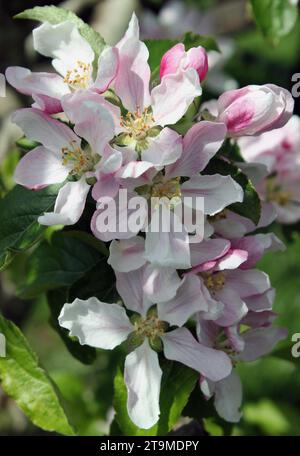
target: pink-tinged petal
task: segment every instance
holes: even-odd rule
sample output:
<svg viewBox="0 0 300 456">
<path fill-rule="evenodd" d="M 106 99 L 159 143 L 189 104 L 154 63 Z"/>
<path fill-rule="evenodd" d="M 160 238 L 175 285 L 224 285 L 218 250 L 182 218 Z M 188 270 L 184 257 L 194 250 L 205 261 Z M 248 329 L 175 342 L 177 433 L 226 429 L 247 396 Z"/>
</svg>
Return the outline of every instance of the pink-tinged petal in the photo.
<svg viewBox="0 0 300 456">
<path fill-rule="evenodd" d="M 251 329 L 254 329 L 264 327 L 269 327 L 273 323 L 277 316 L 277 314 L 272 311 L 268 310 L 267 311 L 255 312 L 249 311 L 245 317 L 241 320 L 241 324 L 244 325 L 251 327 Z"/>
<path fill-rule="evenodd" d="M 92 189 L 92 196 L 95 201 L 98 201 L 100 198 L 105 197 L 115 198 L 116 197 L 120 187 L 120 184 L 118 179 L 116 179 L 114 174 L 111 174 L 99 173 L 97 180 Z"/>
<path fill-rule="evenodd" d="M 263 293 L 244 298 L 244 300 L 249 310 L 256 312 L 259 312 L 272 309 L 275 297 L 275 289 L 271 288 L 270 289 Z"/>
<path fill-rule="evenodd" d="M 225 327 L 233 325 L 239 322 L 247 313 L 248 309 L 244 301 L 242 301 L 239 295 L 236 291 L 229 288 L 229 287 L 225 286 L 221 291 L 217 292 L 217 298 L 224 304 L 224 308 L 221 316 L 216 321 L 217 324 Z"/>
<path fill-rule="evenodd" d="M 239 266 L 244 265 L 248 258 L 248 252 L 245 250 L 231 248 L 218 262 L 217 265 L 216 270 L 237 269 Z"/>
<path fill-rule="evenodd" d="M 190 248 L 191 254 L 191 260 L 192 266 L 196 266 L 222 257 L 229 251 L 230 247 L 230 242 L 227 240 L 219 238 L 215 239 L 211 239 L 203 240 L 202 242 L 198 243 L 191 244 Z"/>
<path fill-rule="evenodd" d="M 102 157 L 100 169 L 101 169 L 101 173 L 107 174 L 111 175 L 111 174 L 115 173 L 121 168 L 123 160 L 122 152 L 113 148 L 108 144 L 104 149 Z"/>
<path fill-rule="evenodd" d="M 213 321 L 205 320 L 201 318 L 200 314 L 198 314 L 196 331 L 197 331 L 197 337 L 199 342 L 204 345 L 209 347 L 213 347 L 214 345 L 220 329 Z"/>
<path fill-rule="evenodd" d="M 94 53 L 88 42 L 81 36 L 75 23 L 70 21 L 66 21 L 53 25 L 47 22 L 38 27 L 33 30 L 33 42 L 35 50 L 41 54 L 50 57 L 54 59 L 52 63 L 55 69 L 64 76 L 68 70 L 74 70 L 78 61 L 88 64 L 92 63 L 94 59 Z"/>
<path fill-rule="evenodd" d="M 72 303 L 64 305 L 58 318 L 60 326 L 69 330 L 70 336 L 77 337 L 81 345 L 87 345 L 98 348 L 107 349 L 112 349 L 121 344 L 134 329 L 127 316 L 124 308 L 117 304 L 110 304 L 99 301 L 97 298 L 93 297 L 87 300 L 83 300 L 76 298 Z"/>
<path fill-rule="evenodd" d="M 138 269 L 144 265 L 146 261 L 144 257 L 144 246 L 145 242 L 143 238 L 139 236 L 126 240 L 121 240 L 119 241 L 113 240 L 110 245 L 110 255 L 108 259 L 108 263 L 112 266 L 114 270 L 121 272 L 127 272 L 132 271 Z"/>
<path fill-rule="evenodd" d="M 180 279 L 176 270 L 172 268 L 157 268 L 150 264 L 147 264 L 144 270 L 144 285 L 143 289 L 148 298 L 154 303 L 158 303 L 170 300 L 175 296 L 178 289 L 181 283 L 181 279 Z"/>
<path fill-rule="evenodd" d="M 36 96 L 35 98 L 41 105 L 41 110 L 44 104 L 44 110 L 50 111 L 49 109 L 52 102 L 52 108 L 51 113 L 60 112 L 61 110 L 60 100 L 62 96 L 70 92 L 68 85 L 64 82 L 63 78 L 55 74 L 43 72 L 33 73 L 28 69 L 16 66 L 7 68 L 5 75 L 8 82 L 11 85 L 21 93 L 27 95 Z M 53 110 L 55 105 L 57 110 Z"/>
<path fill-rule="evenodd" d="M 239 352 L 243 351 L 245 346 L 245 342 L 241 335 L 239 331 L 240 326 L 240 322 L 238 325 L 234 325 L 229 327 L 225 327 L 224 329 L 224 333 L 225 333 L 228 339 L 229 343 L 231 347 L 234 351 Z"/>
<path fill-rule="evenodd" d="M 153 168 L 153 164 L 151 162 L 143 161 L 132 161 L 127 164 L 121 167 L 120 169 L 117 173 L 117 177 L 121 179 L 136 179 L 140 177 L 149 170 Z"/>
<path fill-rule="evenodd" d="M 234 242 L 233 243 L 234 248 L 245 250 L 248 252 L 248 256 L 247 261 L 244 262 L 241 267 L 244 269 L 248 269 L 254 267 L 256 263 L 260 260 L 265 252 L 272 251 L 281 251 L 285 250 L 285 246 L 275 234 L 271 233 L 265 234 L 260 234 L 252 236 L 247 236 L 241 239 Z"/>
<path fill-rule="evenodd" d="M 151 93 L 153 114 L 156 124 L 163 126 L 176 123 L 185 113 L 195 97 L 200 96 L 202 92 L 197 72 L 191 68 L 183 72 L 179 72 L 175 74 L 171 74 L 164 77 L 161 83 L 153 89 Z"/>
<path fill-rule="evenodd" d="M 185 55 L 185 47 L 182 43 L 178 43 L 168 50 L 163 56 L 160 65 L 160 78 L 162 79 L 165 75 L 170 74 L 176 73 L 180 66 L 181 61 L 182 59 Z"/>
<path fill-rule="evenodd" d="M 281 127 L 288 121 L 292 114 L 294 102 L 288 91 L 274 85 L 269 84 L 261 86 L 251 85 L 244 88 L 227 92 L 222 95 L 218 100 L 219 120 L 226 123 L 230 136 L 236 136 L 255 135 L 266 131 Z"/>
<path fill-rule="evenodd" d="M 237 358 L 247 362 L 253 361 L 271 352 L 277 343 L 281 340 L 285 339 L 288 335 L 288 331 L 284 328 L 272 327 L 266 328 L 259 328 L 245 332 L 242 336 L 245 342 L 245 347 L 242 353 Z"/>
<path fill-rule="evenodd" d="M 271 124 L 263 128 L 260 133 L 274 129 L 283 128 L 281 127 L 285 126 L 292 116 L 293 114 L 295 102 L 290 92 L 283 88 L 273 84 L 266 84 L 266 88 L 267 87 L 274 92 L 277 97 L 281 100 L 282 106 L 282 111 L 280 116 Z"/>
<path fill-rule="evenodd" d="M 59 191 L 54 208 L 54 212 L 47 212 L 38 218 L 38 222 L 42 225 L 52 226 L 53 225 L 73 225 L 79 220 L 83 212 L 85 205 L 87 195 L 89 191 L 90 187 L 86 182 L 84 178 L 82 178 L 76 182 L 67 182 Z"/>
<path fill-rule="evenodd" d="M 204 198 L 204 213 L 210 215 L 214 215 L 221 211 L 226 207 L 235 202 L 243 202 L 243 191 L 240 185 L 229 176 L 224 176 L 217 174 L 214 175 L 204 175 L 192 177 L 191 179 L 183 183 L 181 187 L 183 197 Z M 184 204 L 188 205 L 190 204 L 184 200 Z"/>
<path fill-rule="evenodd" d="M 147 201 L 140 197 L 136 202 L 133 198 L 137 196 L 133 194 L 128 194 L 127 201 L 122 195 L 122 189 L 120 189 L 116 199 L 109 197 L 100 198 L 97 203 L 97 209 L 94 214 L 91 221 L 91 229 L 94 235 L 99 239 L 106 242 L 116 239 L 128 239 L 134 237 L 144 226 L 148 216 L 148 210 Z"/>
<path fill-rule="evenodd" d="M 128 413 L 130 418 L 137 427 L 144 429 L 149 429 L 158 421 L 160 413 L 159 404 L 160 388 L 162 373 L 158 360 L 158 355 L 150 347 L 147 338 L 142 345 L 137 348 L 125 358 L 124 378 L 128 393 L 127 406 Z"/>
<path fill-rule="evenodd" d="M 123 300 L 126 307 L 131 310 L 145 316 L 149 308 L 153 305 L 147 296 L 144 291 L 145 279 L 145 267 L 140 268 L 140 269 L 128 272 L 129 273 L 116 272 L 116 284 L 117 290 L 119 294 Z"/>
<path fill-rule="evenodd" d="M 186 58 L 184 59 L 182 68 L 185 69 L 190 68 L 194 68 L 197 72 L 199 76 L 201 82 L 204 80 L 208 71 L 208 58 L 207 54 L 205 50 L 202 46 L 198 46 L 200 47 L 195 47 L 188 50 L 186 54 Z"/>
<path fill-rule="evenodd" d="M 298 202 L 290 202 L 283 206 L 276 203 L 274 203 L 274 207 L 277 214 L 277 221 L 282 224 L 286 224 L 288 225 L 297 223 L 300 219 L 300 206 Z"/>
<path fill-rule="evenodd" d="M 37 94 L 33 94 L 32 97 L 34 101 L 32 105 L 33 108 L 39 109 L 45 112 L 50 115 L 59 113 L 63 111 L 60 100 L 44 95 Z"/>
<path fill-rule="evenodd" d="M 160 227 L 159 220 L 163 219 L 162 212 L 158 208 L 153 212 L 151 222 L 146 233 L 145 250 L 145 256 L 149 262 L 158 267 L 172 267 L 178 269 L 186 269 L 191 266 L 190 261 L 189 239 L 188 234 L 178 218 L 175 214 L 173 220 L 173 212 L 170 213 L 170 227 Z M 174 219 L 176 220 L 176 224 L 179 228 L 176 233 L 175 229 Z"/>
<path fill-rule="evenodd" d="M 226 276 L 226 283 L 228 287 L 233 289 L 237 291 L 242 299 L 245 298 L 262 293 L 270 289 L 270 283 L 269 276 L 265 273 L 261 271 L 255 269 L 247 270 L 243 270 L 239 269 L 237 270 L 227 271 Z"/>
<path fill-rule="evenodd" d="M 86 96 L 81 92 L 66 96 L 61 102 L 65 112 L 71 121 L 75 124 L 74 129 L 79 136 L 87 140 L 92 149 L 93 153 L 103 154 L 103 150 L 108 142 L 113 138 L 115 130 L 113 117 L 104 104 L 98 102 L 98 98 L 88 95 Z"/>
<path fill-rule="evenodd" d="M 61 157 L 61 151 L 63 147 L 69 147 L 71 142 L 80 145 L 80 141 L 79 139 L 68 126 L 57 120 L 36 109 L 30 108 L 24 108 L 16 111 L 12 116 L 12 121 L 20 127 L 28 138 L 39 142 L 45 146 L 48 149 L 56 153 Z"/>
<path fill-rule="evenodd" d="M 240 411 L 240 409 L 242 402 L 242 386 L 241 381 L 237 373 L 233 370 L 229 376 L 215 384 L 215 388 L 214 405 L 219 416 L 225 420 L 232 423 L 237 423 L 240 421 L 242 414 Z"/>
<path fill-rule="evenodd" d="M 179 328 L 162 336 L 165 357 L 168 359 L 180 362 L 197 371 L 209 379 L 214 381 L 218 381 L 226 377 L 231 373 L 232 367 L 229 357 L 223 352 L 205 346 L 197 342 L 189 331 L 185 328 Z"/>
<path fill-rule="evenodd" d="M 190 177 L 196 175 L 205 168 L 211 158 L 217 153 L 225 139 L 227 131 L 225 124 L 205 121 L 201 121 L 189 129 L 183 140 L 183 152 L 180 158 L 171 166 L 166 170 L 168 177 L 181 176 Z"/>
<path fill-rule="evenodd" d="M 119 63 L 119 56 L 118 49 L 114 47 L 109 47 L 104 49 L 99 58 L 98 63 L 98 73 L 94 84 L 92 87 L 92 89 L 100 92 L 101 93 L 105 92 L 109 87 L 117 75 Z"/>
<path fill-rule="evenodd" d="M 151 163 L 155 166 L 164 166 L 172 164 L 178 160 L 182 153 L 182 139 L 180 135 L 173 130 L 169 128 L 164 128 L 155 138 L 149 139 L 149 144 L 147 149 L 142 152 L 141 159 Z"/>
<path fill-rule="evenodd" d="M 131 20 L 125 35 L 117 45 L 119 52 L 119 70 L 114 84 L 116 93 L 121 99 L 124 106 L 130 111 L 134 112 L 138 108 L 141 110 L 150 105 L 150 99 L 149 88 L 151 72 L 148 63 L 149 53 L 145 44 L 139 40 L 139 28 L 137 19 L 134 13 Z"/>
<path fill-rule="evenodd" d="M 62 102 L 63 107 L 66 114 L 72 123 L 83 123 L 88 116 L 91 110 L 95 105 L 99 105 L 107 111 L 109 112 L 113 119 L 114 123 L 115 130 L 115 134 L 117 134 L 121 131 L 120 122 L 120 117 L 121 115 L 120 108 L 107 101 L 103 96 L 93 91 L 89 90 L 79 90 L 63 97 Z"/>
<path fill-rule="evenodd" d="M 29 152 L 21 159 L 16 168 L 14 175 L 15 182 L 28 188 L 36 190 L 49 185 L 62 182 L 68 177 L 68 170 L 62 163 L 62 159 L 60 158 L 51 151 L 41 146 Z"/>
<path fill-rule="evenodd" d="M 175 297 L 165 302 L 162 302 L 157 306 L 158 310 L 158 316 L 160 320 L 166 321 L 172 325 L 181 326 L 185 324 L 185 323 L 191 316 L 200 311 L 207 310 L 207 304 L 201 292 L 200 283 L 198 277 L 192 275 L 188 275 L 183 280 L 182 284 L 178 289 Z"/>
</svg>

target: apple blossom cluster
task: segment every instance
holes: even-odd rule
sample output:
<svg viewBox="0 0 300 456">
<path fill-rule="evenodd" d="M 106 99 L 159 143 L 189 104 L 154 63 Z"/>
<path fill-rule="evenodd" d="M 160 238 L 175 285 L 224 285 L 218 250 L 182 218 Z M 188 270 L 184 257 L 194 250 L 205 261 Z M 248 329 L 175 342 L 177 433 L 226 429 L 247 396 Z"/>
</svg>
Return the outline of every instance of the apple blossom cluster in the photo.
<svg viewBox="0 0 300 456">
<path fill-rule="evenodd" d="M 74 225 L 81 218 L 89 192 L 95 201 L 95 212 L 91 221 L 91 232 L 101 241 L 109 243 L 109 262 L 115 273 L 119 303 L 105 303 L 92 296 L 86 301 L 78 299 L 63 306 L 58 322 L 83 344 L 98 348 L 111 350 L 125 342 L 129 352 L 125 358 L 124 377 L 128 394 L 127 407 L 130 418 L 140 428 L 150 428 L 159 420 L 159 400 L 162 371 L 161 358 L 184 364 L 199 373 L 199 393 L 208 398 L 213 396 L 217 413 L 226 420 L 236 422 L 241 418 L 241 385 L 235 366 L 242 361 L 252 361 L 270 352 L 277 342 L 287 336 L 285 330 L 271 325 L 276 315 L 272 310 L 275 293 L 266 274 L 254 267 L 266 251 L 284 249 L 281 242 L 274 234 L 256 234 L 257 227 L 267 227 L 272 221 L 276 210 L 283 221 L 300 213 L 292 206 L 300 196 L 291 177 L 298 175 L 293 150 L 299 138 L 294 137 L 293 101 L 288 91 L 274 85 L 252 86 L 223 93 L 215 103 L 205 103 L 184 136 L 176 132 L 176 125 L 202 94 L 201 82 L 205 79 L 208 69 L 206 52 L 201 46 L 188 49 L 180 42 L 162 56 L 158 82 L 151 77 L 148 48 L 140 41 L 137 17 L 133 15 L 125 35 L 115 47 L 106 46 L 101 54 L 95 71 L 93 50 L 71 21 L 54 25 L 44 23 L 33 31 L 34 48 L 43 55 L 50 57 L 57 73 L 33 73 L 22 67 L 8 67 L 6 77 L 11 86 L 34 99 L 33 107 L 19 110 L 11 117 L 28 138 L 40 143 L 20 160 L 15 172 L 16 183 L 36 191 L 52 184 L 61 184 L 53 211 L 39 217 L 39 223 L 45 225 Z M 160 205 L 150 209 L 145 206 L 138 212 L 143 229 L 103 231 L 103 219 L 111 215 L 103 203 L 103 198 L 109 198 L 118 208 L 120 190 L 126 190 L 130 197 L 162 198 L 172 213 L 180 205 L 191 205 L 191 198 L 203 201 L 203 236 L 194 238 L 195 227 L 176 216 L 177 230 L 173 221 L 167 231 L 145 229 L 158 218 Z M 263 184 L 256 182 L 263 203 L 259 225 L 234 211 L 235 204 L 243 204 L 245 190 L 232 176 L 206 171 L 208 165 L 220 152 L 225 141 L 239 142 L 245 162 L 238 164 L 247 175 L 261 176 Z M 119 217 L 128 219 L 134 210 L 126 207 L 119 211 Z M 271 175 L 265 180 L 264 170 Z"/>
</svg>

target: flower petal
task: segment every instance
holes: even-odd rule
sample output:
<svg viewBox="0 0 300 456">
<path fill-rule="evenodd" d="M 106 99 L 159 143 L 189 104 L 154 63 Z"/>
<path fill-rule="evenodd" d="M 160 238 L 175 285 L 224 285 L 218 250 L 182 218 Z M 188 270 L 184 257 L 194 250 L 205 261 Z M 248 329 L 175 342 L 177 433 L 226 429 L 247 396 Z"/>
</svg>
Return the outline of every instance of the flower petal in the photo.
<svg viewBox="0 0 300 456">
<path fill-rule="evenodd" d="M 114 120 L 110 112 L 106 107 L 107 105 L 102 101 L 102 97 L 97 94 L 86 93 L 81 91 L 65 96 L 62 101 L 62 105 L 66 114 L 75 125 L 74 129 L 77 134 L 87 140 L 91 147 L 93 152 L 103 156 L 103 150 L 108 142 L 113 138 L 115 129 L 114 126 Z"/>
<path fill-rule="evenodd" d="M 181 285 L 178 289 L 176 296 L 165 302 L 162 302 L 157 306 L 159 319 L 166 321 L 172 325 L 181 326 L 194 314 L 200 311 L 207 310 L 206 302 L 201 292 L 200 282 L 198 277 L 194 275 L 185 276 Z"/>
<path fill-rule="evenodd" d="M 140 269 L 128 272 L 129 273 L 116 272 L 116 284 L 117 290 L 127 308 L 140 314 L 143 316 L 145 316 L 148 310 L 152 305 L 152 303 L 146 295 L 144 291 L 145 280 L 144 275 L 145 268 L 141 267 Z"/>
<path fill-rule="evenodd" d="M 23 108 L 25 109 L 20 109 L 13 113 L 12 117 L 12 121 L 18 125 L 29 139 L 37 141 L 43 144 L 48 149 L 56 153 L 60 158 L 62 148 L 70 146 L 70 143 L 74 142 L 80 146 L 80 141 L 70 128 L 61 122 L 52 118 L 39 110 L 32 108 Z"/>
<path fill-rule="evenodd" d="M 62 164 L 62 160 L 51 151 L 41 146 L 40 146 L 30 151 L 21 159 L 16 168 L 14 175 L 15 182 L 28 188 L 36 190 L 49 185 L 62 182 L 68 177 L 68 169 Z"/>
<path fill-rule="evenodd" d="M 225 124 L 205 121 L 201 121 L 188 130 L 183 140 L 183 152 L 180 158 L 171 166 L 167 170 L 167 177 L 182 176 L 189 177 L 197 174 L 205 168 L 211 158 L 217 153 L 225 139 L 227 131 Z"/>
<path fill-rule="evenodd" d="M 175 296 L 178 289 L 181 283 L 181 280 L 178 275 L 176 270 L 172 268 L 159 268 L 155 267 L 151 264 L 147 264 L 144 271 L 144 291 L 147 296 L 153 303 L 157 303 L 167 301 Z"/>
<path fill-rule="evenodd" d="M 87 345 L 98 348 L 107 349 L 112 349 L 121 344 L 128 336 L 132 332 L 133 328 L 132 324 L 127 316 L 124 308 L 117 304 L 110 304 L 99 301 L 97 298 L 93 297 L 87 300 L 83 300 L 76 298 L 72 303 L 64 305 L 58 318 L 60 326 L 70 331 L 70 336 L 74 336 L 78 338 L 81 345 Z"/>
<path fill-rule="evenodd" d="M 229 205 L 235 202 L 243 202 L 243 191 L 240 185 L 235 182 L 230 176 L 224 176 L 217 174 L 214 175 L 204 175 L 192 177 L 191 179 L 183 183 L 181 187 L 183 197 L 187 196 L 194 197 L 200 197 L 204 198 L 204 213 L 210 215 L 214 215 L 222 210 Z"/>
<path fill-rule="evenodd" d="M 88 64 L 93 62 L 94 58 L 94 52 L 89 44 L 80 34 L 75 23 L 70 21 L 66 21 L 61 23 L 53 25 L 47 22 L 38 27 L 33 30 L 33 43 L 36 51 L 43 55 L 54 58 L 53 63 L 52 61 L 54 67 L 60 74 L 65 75 L 68 69 L 74 69 L 78 61 L 80 61 Z"/>
<path fill-rule="evenodd" d="M 159 135 L 152 139 L 150 137 L 148 148 L 142 152 L 142 160 L 152 163 L 155 166 L 164 166 L 169 165 L 179 159 L 182 153 L 182 140 L 181 136 L 174 131 L 169 128 L 164 128 Z"/>
<path fill-rule="evenodd" d="M 52 226 L 53 225 L 74 225 L 80 218 L 84 209 L 87 195 L 89 191 L 90 187 L 86 182 L 84 177 L 76 182 L 67 182 L 59 191 L 53 212 L 47 212 L 38 218 L 38 222 L 42 225 Z"/>
<path fill-rule="evenodd" d="M 109 87 L 112 82 L 115 78 L 117 74 L 119 63 L 119 58 L 118 49 L 115 47 L 108 47 L 103 50 L 99 57 L 98 64 L 98 73 L 94 84 L 92 87 L 93 90 L 97 90 L 101 93 L 105 92 Z"/>
<path fill-rule="evenodd" d="M 206 239 L 199 243 L 195 243 L 191 244 L 190 248 L 191 252 L 191 260 L 192 266 L 195 266 L 206 263 L 224 256 L 228 252 L 230 248 L 230 243 L 228 240 L 219 238 L 214 239 Z"/>
<path fill-rule="evenodd" d="M 242 338 L 244 339 L 245 345 L 243 352 L 238 355 L 238 359 L 248 362 L 253 361 L 271 352 L 274 347 L 280 340 L 285 339 L 288 335 L 287 329 L 275 327 L 271 327 L 265 328 L 264 327 L 248 331 L 242 334 Z"/>
<path fill-rule="evenodd" d="M 218 381 L 226 377 L 231 373 L 232 365 L 228 356 L 223 352 L 204 346 L 196 341 L 188 329 L 184 328 L 179 328 L 162 336 L 165 357 L 168 359 L 180 362 L 197 371 L 209 379 L 214 381 Z"/>
<path fill-rule="evenodd" d="M 195 97 L 200 96 L 202 92 L 198 75 L 196 71 L 192 68 L 185 71 L 172 74 L 166 75 L 158 86 L 153 89 L 151 94 L 153 114 L 156 124 L 163 126 L 176 123 L 185 113 Z"/>
<path fill-rule="evenodd" d="M 242 402 L 242 386 L 240 378 L 237 373 L 233 370 L 231 374 L 227 377 L 219 382 L 217 382 L 215 386 L 215 390 L 214 405 L 220 417 L 227 421 L 232 423 L 236 423 L 240 421 L 242 415 L 240 409 Z"/>
<path fill-rule="evenodd" d="M 160 388 L 162 373 L 158 360 L 158 355 L 150 348 L 147 338 L 144 343 L 127 356 L 125 362 L 124 378 L 128 394 L 127 405 L 128 413 L 134 424 L 143 429 L 148 429 L 154 425 L 158 420 L 160 415 L 159 402 Z"/>
<path fill-rule="evenodd" d="M 144 265 L 146 261 L 144 257 L 144 246 L 145 242 L 143 238 L 139 236 L 126 240 L 121 240 L 119 241 L 113 240 L 110 245 L 110 255 L 108 259 L 108 263 L 112 266 L 114 270 L 121 272 L 127 272 L 132 271 L 138 269 Z"/>
</svg>

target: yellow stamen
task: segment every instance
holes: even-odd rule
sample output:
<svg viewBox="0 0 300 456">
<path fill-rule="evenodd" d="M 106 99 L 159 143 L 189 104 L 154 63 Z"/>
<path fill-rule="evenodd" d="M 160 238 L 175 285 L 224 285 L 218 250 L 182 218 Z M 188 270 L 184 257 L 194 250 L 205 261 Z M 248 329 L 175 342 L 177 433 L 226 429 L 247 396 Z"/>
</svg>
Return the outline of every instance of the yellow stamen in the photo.
<svg viewBox="0 0 300 456">
<path fill-rule="evenodd" d="M 94 161 L 91 152 L 88 150 L 82 150 L 80 146 L 75 141 L 71 141 L 68 147 L 62 147 L 62 164 L 65 166 L 70 168 L 70 175 L 80 175 L 85 172 L 93 170 L 94 165 Z"/>
<path fill-rule="evenodd" d="M 214 292 L 222 290 L 224 286 L 226 281 L 225 276 L 223 272 L 214 272 L 210 273 L 204 272 L 199 274 L 203 278 L 205 286 L 209 289 L 210 292 L 214 293 Z"/>
<path fill-rule="evenodd" d="M 88 64 L 82 61 L 78 60 L 76 64 L 76 67 L 71 70 L 68 70 L 65 76 L 64 81 L 74 89 L 87 89 L 90 84 L 92 76 L 92 66 L 89 62 Z"/>
</svg>

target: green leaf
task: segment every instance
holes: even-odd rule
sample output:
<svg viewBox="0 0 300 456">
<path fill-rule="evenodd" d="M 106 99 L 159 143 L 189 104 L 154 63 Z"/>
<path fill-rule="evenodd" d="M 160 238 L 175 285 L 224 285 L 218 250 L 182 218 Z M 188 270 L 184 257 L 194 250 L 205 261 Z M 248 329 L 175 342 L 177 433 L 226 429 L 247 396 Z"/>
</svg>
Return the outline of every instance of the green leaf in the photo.
<svg viewBox="0 0 300 456">
<path fill-rule="evenodd" d="M 29 151 L 33 149 L 39 145 L 39 143 L 35 141 L 33 141 L 24 136 L 25 137 L 23 137 L 16 141 L 16 145 L 22 149 L 26 151 Z"/>
<path fill-rule="evenodd" d="M 134 425 L 128 416 L 127 407 L 127 392 L 122 373 L 119 368 L 114 381 L 114 406 L 116 413 L 115 419 L 124 436 L 129 435 L 140 436 L 145 435 L 149 436 L 154 435 L 165 435 L 170 432 L 179 419 L 184 408 L 185 407 L 199 377 L 198 373 L 179 363 L 165 362 L 163 368 L 163 373 L 160 397 L 160 406 L 161 414 L 158 423 L 148 430 L 141 429 Z"/>
<path fill-rule="evenodd" d="M 18 19 L 29 19 L 38 21 L 43 22 L 48 22 L 53 25 L 58 24 L 65 21 L 70 21 L 74 23 L 77 27 L 79 31 L 82 36 L 90 45 L 94 52 L 95 56 L 95 62 L 97 62 L 99 56 L 103 50 L 105 46 L 105 42 L 102 36 L 87 24 L 74 13 L 68 10 L 51 5 L 52 6 L 45 6 L 41 7 L 37 6 L 31 9 L 28 9 L 18 14 L 14 17 Z"/>
<path fill-rule="evenodd" d="M 229 175 L 243 188 L 244 194 L 244 199 L 242 203 L 235 203 L 229 206 L 228 208 L 233 211 L 240 215 L 249 219 L 255 224 L 257 225 L 259 221 L 261 213 L 261 206 L 260 199 L 252 183 L 244 173 L 237 166 L 232 163 L 229 163 L 224 160 L 217 158 L 211 160 L 207 168 L 205 169 L 204 174 L 214 174 Z"/>
<path fill-rule="evenodd" d="M 206 35 L 200 35 L 193 32 L 187 32 L 184 36 L 182 41 L 185 46 L 186 51 L 193 47 L 197 47 L 200 46 L 204 47 L 207 51 L 215 51 L 220 52 L 219 46 L 218 45 L 216 41 L 212 36 Z"/>
<path fill-rule="evenodd" d="M 6 394 L 14 399 L 20 408 L 36 426 L 48 431 L 54 431 L 66 435 L 74 435 L 74 431 L 69 423 L 61 404 L 56 387 L 44 369 L 40 367 L 37 357 L 30 347 L 27 341 L 19 329 L 11 322 L 0 316 L 0 332 L 3 333 L 6 339 L 6 358 L 0 358 L 0 377 L 1 385 Z"/>
<path fill-rule="evenodd" d="M 102 244 L 98 241 L 93 239 L 91 235 L 70 231 L 61 231 L 59 232 L 54 232 L 50 240 L 42 242 L 28 259 L 27 266 L 27 272 L 25 281 L 19 288 L 18 295 L 25 299 L 29 299 L 47 291 L 66 287 L 69 288 L 88 273 L 96 266 L 99 271 L 98 281 L 100 277 L 100 264 L 104 262 L 105 266 L 108 258 L 100 251 L 94 247 Z M 107 277 L 101 279 L 107 284 Z M 110 271 L 110 265 L 105 267 Z"/>
<path fill-rule="evenodd" d="M 9 265 L 15 254 L 24 251 L 29 248 L 40 239 L 46 228 L 37 222 L 38 217 L 44 213 L 52 210 L 60 187 L 59 185 L 51 186 L 39 191 L 32 191 L 20 186 L 14 187 L 0 202 L 0 212 L 1 216 L 0 233 L 0 271 Z"/>
<path fill-rule="evenodd" d="M 191 393 L 193 390 L 199 377 L 199 374 L 193 370 L 179 363 L 167 363 L 162 380 L 162 387 L 160 399 L 160 403 L 161 415 L 158 424 L 158 435 L 164 435 L 172 430 L 174 426 L 177 422 L 181 415 L 183 410 L 187 403 Z"/>
<path fill-rule="evenodd" d="M 293 28 L 296 23 L 298 15 L 298 10 L 297 6 L 292 4 L 290 0 L 250 0 L 254 17 L 259 28 L 265 37 L 275 45 L 279 42 L 280 38 L 288 34 Z"/>
</svg>

